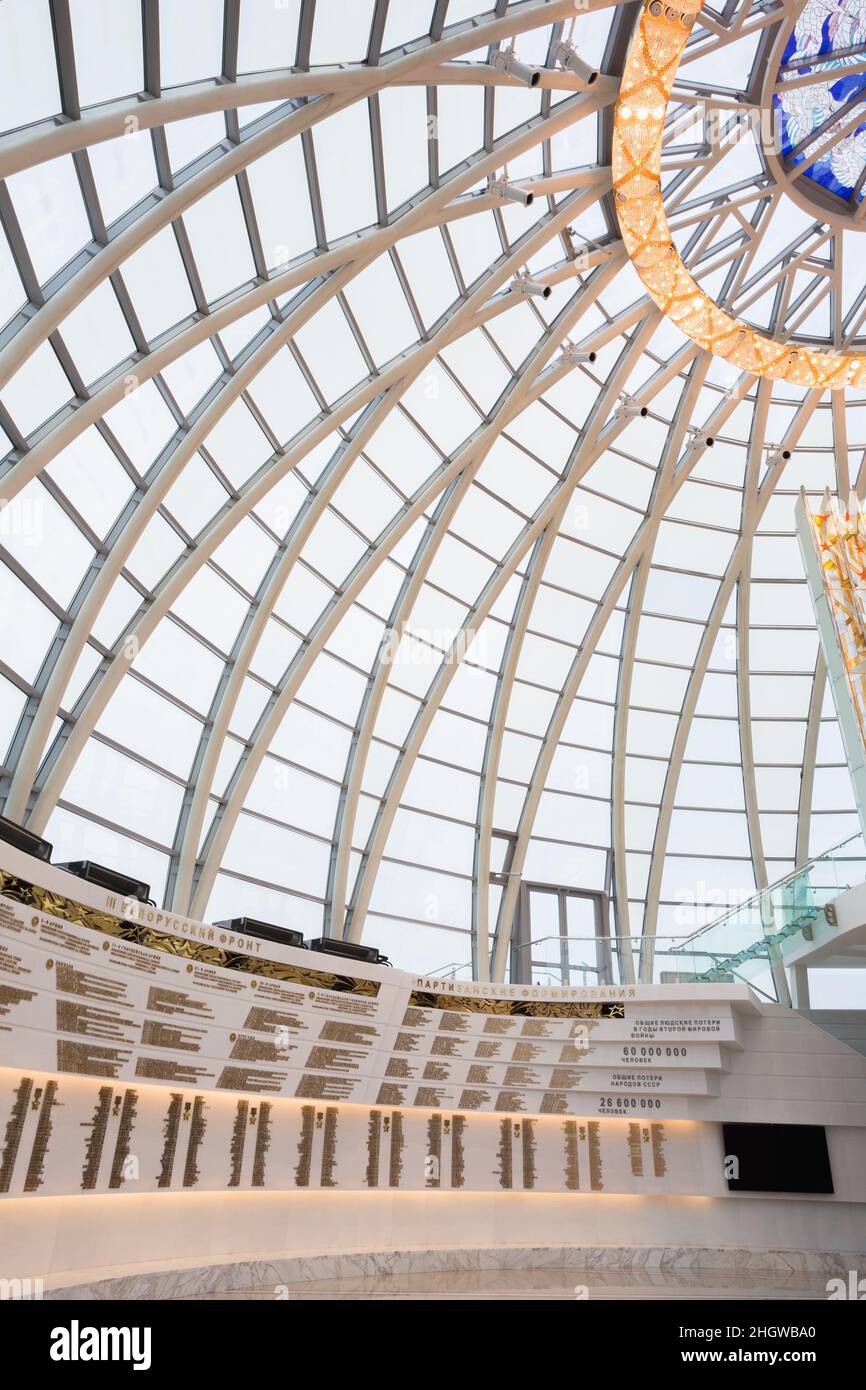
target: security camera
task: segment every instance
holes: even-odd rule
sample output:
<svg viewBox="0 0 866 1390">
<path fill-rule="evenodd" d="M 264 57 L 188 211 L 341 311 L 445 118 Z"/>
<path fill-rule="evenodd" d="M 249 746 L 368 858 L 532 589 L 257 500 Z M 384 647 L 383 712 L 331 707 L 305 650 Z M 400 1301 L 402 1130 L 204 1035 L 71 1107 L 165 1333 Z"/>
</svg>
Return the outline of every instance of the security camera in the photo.
<svg viewBox="0 0 866 1390">
<path fill-rule="evenodd" d="M 701 429 L 691 428 L 689 430 L 691 447 L 696 448 L 712 448 L 715 442 L 714 437 L 705 433 Z"/>
<path fill-rule="evenodd" d="M 590 364 L 595 362 L 597 354 L 593 351 L 582 350 L 572 345 L 565 345 L 562 351 L 560 361 L 564 364 L 573 365 Z"/>
<path fill-rule="evenodd" d="M 540 81 L 541 74 L 539 69 L 528 66 L 517 59 L 513 50 L 498 50 L 492 55 L 491 62 L 492 66 L 530 87 L 536 87 Z"/>
<path fill-rule="evenodd" d="M 648 407 L 640 405 L 632 401 L 621 403 L 617 413 L 626 419 L 639 418 L 645 418 L 648 414 Z"/>
<path fill-rule="evenodd" d="M 789 461 L 791 457 L 791 451 L 788 449 L 781 449 L 770 447 L 768 453 L 766 462 L 768 467 L 783 462 Z"/>
<path fill-rule="evenodd" d="M 548 284 L 518 275 L 513 281 L 512 288 L 527 295 L 548 299 L 552 292 L 552 287 Z"/>
<path fill-rule="evenodd" d="M 554 49 L 554 61 L 578 77 L 581 86 L 585 89 L 589 88 L 595 84 L 599 76 L 599 71 L 580 58 L 572 44 L 562 40 Z"/>
<path fill-rule="evenodd" d="M 534 201 L 534 193 L 530 190 L 522 188 L 510 183 L 505 178 L 491 181 L 488 186 L 488 192 L 527 207 L 531 206 Z"/>
</svg>

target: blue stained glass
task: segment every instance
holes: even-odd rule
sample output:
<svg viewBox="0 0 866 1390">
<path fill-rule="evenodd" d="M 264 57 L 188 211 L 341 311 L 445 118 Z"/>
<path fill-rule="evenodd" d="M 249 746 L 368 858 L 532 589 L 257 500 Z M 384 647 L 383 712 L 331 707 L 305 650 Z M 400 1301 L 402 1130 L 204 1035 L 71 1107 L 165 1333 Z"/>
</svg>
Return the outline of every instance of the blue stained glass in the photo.
<svg viewBox="0 0 866 1390">
<path fill-rule="evenodd" d="M 846 201 L 861 201 L 864 191 L 857 187 L 866 165 L 866 65 L 863 72 L 833 80 L 833 71 L 852 65 L 852 58 L 830 57 L 866 42 L 866 0 L 808 0 L 792 32 L 782 58 L 782 66 L 803 59 L 820 59 L 820 65 L 804 64 L 781 77 L 790 79 L 816 71 L 826 74 L 827 80 L 785 91 L 773 97 L 781 154 L 802 167 L 803 174 Z M 864 120 L 825 153 L 819 144 L 802 153 L 792 154 L 801 142 L 830 120 L 820 139 L 826 142 L 860 113 Z M 857 55 L 853 62 L 866 62 L 866 55 Z M 838 111 L 839 120 L 831 120 Z M 864 106 L 857 104 L 858 95 Z"/>
</svg>

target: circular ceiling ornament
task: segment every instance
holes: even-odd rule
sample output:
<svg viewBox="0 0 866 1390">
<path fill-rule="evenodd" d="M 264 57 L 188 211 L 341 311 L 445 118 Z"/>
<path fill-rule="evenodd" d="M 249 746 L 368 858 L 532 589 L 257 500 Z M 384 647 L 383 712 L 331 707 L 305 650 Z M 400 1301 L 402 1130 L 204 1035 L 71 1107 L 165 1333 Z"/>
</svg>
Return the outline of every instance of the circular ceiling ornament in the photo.
<svg viewBox="0 0 866 1390">
<path fill-rule="evenodd" d="M 773 138 L 760 143 L 767 169 L 792 200 L 806 212 L 840 229 L 866 232 L 862 204 L 866 190 L 866 118 L 862 109 L 866 98 L 866 69 L 863 64 L 863 50 L 866 45 L 866 7 L 857 0 L 807 0 L 781 21 L 765 72 L 761 96 L 762 113 L 770 119 Z"/>
<path fill-rule="evenodd" d="M 675 7 L 658 0 L 645 0 L 628 53 L 615 112 L 612 151 L 614 199 L 622 238 L 629 257 L 653 300 L 689 339 L 748 373 L 805 387 L 838 389 L 846 385 L 866 386 L 866 353 L 821 350 L 772 338 L 725 312 L 701 289 L 684 264 L 672 239 L 665 212 L 661 186 L 662 147 L 667 107 L 680 61 L 703 0 L 679 0 Z"/>
</svg>

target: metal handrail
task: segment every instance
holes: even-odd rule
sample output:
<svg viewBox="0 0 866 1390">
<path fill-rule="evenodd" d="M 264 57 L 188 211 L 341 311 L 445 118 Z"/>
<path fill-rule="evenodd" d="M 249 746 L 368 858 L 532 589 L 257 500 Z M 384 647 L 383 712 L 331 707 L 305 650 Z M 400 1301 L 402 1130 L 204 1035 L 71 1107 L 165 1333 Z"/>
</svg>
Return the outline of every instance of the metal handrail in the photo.
<svg viewBox="0 0 866 1390">
<path fill-rule="evenodd" d="M 598 943 L 627 941 L 631 949 L 638 951 L 642 945 L 642 938 L 622 935 L 567 937 L 550 934 L 517 945 L 514 950 L 522 950 L 554 941 L 559 947 L 564 943 L 571 946 L 584 942 L 594 946 Z M 688 954 L 700 955 L 714 961 L 727 962 L 731 953 L 701 949 L 689 952 L 680 947 L 659 950 L 656 943 L 668 941 L 683 942 L 692 939 L 684 936 L 665 936 L 651 938 L 655 946 L 654 955 L 664 957 L 672 956 L 679 959 Z M 472 968 L 472 961 L 460 963 L 452 962 L 429 973 L 432 978 L 447 978 L 449 972 Z M 599 968 L 597 963 L 590 964 L 569 959 L 569 969 L 597 973 Z M 769 959 L 769 952 L 764 943 L 759 942 L 755 945 L 763 945 Z"/>
<path fill-rule="evenodd" d="M 814 866 L 823 862 L 860 863 L 866 865 L 866 855 L 834 858 L 836 852 L 855 841 L 862 840 L 862 832 L 858 831 L 819 855 L 813 856 L 802 864 L 763 889 L 758 891 L 740 903 L 690 934 L 686 939 L 692 941 L 706 933 L 719 927 L 725 922 L 750 908 L 760 911 L 761 901 L 786 884 L 802 877 Z"/>
</svg>

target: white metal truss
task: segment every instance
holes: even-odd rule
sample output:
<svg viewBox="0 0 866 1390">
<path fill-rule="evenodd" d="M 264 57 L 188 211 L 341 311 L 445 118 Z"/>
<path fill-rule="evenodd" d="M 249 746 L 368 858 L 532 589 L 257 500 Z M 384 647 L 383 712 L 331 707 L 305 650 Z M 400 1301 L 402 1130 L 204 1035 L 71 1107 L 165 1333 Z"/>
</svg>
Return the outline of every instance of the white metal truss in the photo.
<svg viewBox="0 0 866 1390">
<path fill-rule="evenodd" d="M 470 640 L 512 591 L 515 598 L 495 671 L 478 767 L 466 920 L 476 978 L 504 978 L 512 922 L 544 792 L 575 700 L 613 614 L 623 616 L 612 717 L 609 834 L 619 935 L 630 938 L 633 879 L 626 767 L 641 635 L 662 529 L 676 501 L 708 460 L 707 435 L 744 449 L 745 473 L 736 543 L 720 581 L 688 679 L 657 811 L 643 922 L 642 977 L 651 978 L 671 822 L 689 737 L 717 635 L 736 592 L 736 694 L 745 815 L 756 886 L 769 880 L 753 735 L 750 653 L 753 543 L 786 461 L 766 449 L 769 422 L 793 402 L 746 377 L 721 383 L 715 362 L 668 331 L 628 274 L 610 199 L 609 128 L 633 12 L 608 0 L 497 0 L 489 12 L 449 25 L 447 0 L 431 0 L 429 33 L 385 52 L 388 0 L 374 4 L 366 61 L 310 67 L 316 3 L 302 0 L 295 61 L 254 75 L 238 72 L 240 0 L 224 0 L 222 70 L 208 80 L 163 88 L 158 0 L 142 0 L 144 90 L 82 110 L 69 0 L 50 0 L 61 107 L 58 116 L 0 135 L 0 224 L 26 298 L 0 335 L 0 503 L 16 504 L 41 486 L 94 552 L 73 597 L 62 603 L 0 542 L 0 559 L 57 623 L 35 675 L 25 676 L 0 657 L 0 675 L 24 701 L 0 777 L 5 812 L 43 833 L 52 819 L 93 739 L 113 748 L 102 721 L 130 679 L 170 696 L 141 673 L 139 656 L 203 572 L 220 572 L 218 550 L 254 518 L 272 549 L 268 566 L 249 591 L 232 581 L 246 613 L 226 650 L 212 646 L 223 667 L 186 772 L 174 777 L 180 808 L 171 838 L 139 837 L 168 858 L 166 905 L 203 917 L 258 774 L 286 717 L 342 625 L 386 571 L 400 572 L 374 657 L 350 671 L 361 692 L 347 734 L 321 907 L 322 930 L 358 941 L 365 932 L 406 792 L 459 672 L 479 669 Z M 785 232 L 796 170 L 765 161 L 750 177 L 725 178 L 725 156 L 753 141 L 769 56 L 792 6 L 735 0 L 700 16 L 675 82 L 662 161 L 667 215 L 685 263 L 722 304 L 783 339 L 859 345 L 866 303 L 844 272 L 857 222 L 828 218 Z M 513 782 L 505 752 L 517 693 L 573 492 L 607 456 L 642 460 L 628 409 L 645 406 L 663 439 L 639 525 L 626 545 L 598 544 L 613 568 L 581 643 L 561 633 L 570 660 L 550 713 L 513 827 L 507 878 L 495 925 L 489 919 L 497 795 Z M 380 431 L 406 414 L 410 391 L 459 344 L 484 341 L 508 375 L 476 425 L 371 537 L 356 527 L 360 552 L 312 623 L 294 628 L 279 616 L 281 596 L 298 572 L 315 574 L 307 555 L 359 466 L 374 457 Z M 445 643 L 380 786 L 372 772 L 395 682 L 390 659 L 496 449 L 532 410 L 545 408 L 576 436 L 564 465 L 537 458 L 549 475 L 548 492 L 522 509 L 501 489 L 516 518 L 514 538 L 497 549 L 476 538 L 486 574 Z M 62 270 L 40 284 L 15 199 L 15 178 L 63 159 L 72 161 L 92 238 Z M 184 534 L 171 514 L 171 493 L 199 457 L 214 467 L 208 441 L 239 404 L 248 409 L 273 451 L 235 488 L 221 477 L 227 498 L 196 534 Z M 314 139 L 345 111 L 369 129 L 377 220 L 329 239 Z M 315 243 L 307 253 L 273 266 L 264 252 L 250 168 L 290 140 L 301 141 Z M 209 302 L 185 222 L 211 193 L 236 189 L 255 273 L 228 294 Z M 131 494 L 105 536 L 93 532 L 55 474 L 59 462 L 94 429 L 131 479 Z M 148 341 L 127 284 L 131 259 L 164 231 L 172 235 L 196 308 Z M 388 200 L 381 100 L 403 88 L 424 92 L 429 126 L 426 185 L 395 207 Z M 383 262 L 395 272 L 418 336 L 384 365 L 376 362 L 349 304 L 362 275 Z M 133 129 L 152 144 L 158 185 L 121 217 L 105 225 L 90 152 Z M 106 286 L 114 292 L 135 349 L 96 381 L 84 381 L 66 339 L 71 315 Z M 299 337 L 337 309 L 351 327 L 367 372 L 339 398 L 331 400 L 298 349 Z M 154 387 L 176 424 L 172 437 L 142 474 L 124 454 L 107 417 L 132 391 Z M 290 353 L 320 410 L 282 440 L 254 399 L 257 380 L 282 353 Z M 413 236 L 439 234 L 456 279 L 457 296 L 432 324 L 424 319 L 402 258 Z M 69 381 L 71 398 L 35 429 L 21 427 L 8 403 L 35 353 L 49 347 Z M 850 449 L 864 444 L 839 392 L 826 402 L 801 394 L 782 446 L 793 451 L 818 410 L 830 416 L 837 491 L 848 491 Z M 482 144 L 455 166 L 440 170 L 439 93 L 480 92 Z M 610 17 L 602 75 L 591 90 L 553 61 L 557 42 L 590 11 Z M 820 656 L 813 670 L 796 815 L 796 860 L 808 854 L 824 689 Z M 502 47 L 541 35 L 536 109 L 505 117 L 525 88 L 491 61 Z M 167 134 L 179 122 L 208 115 L 223 120 L 226 137 L 179 170 L 169 160 Z M 195 406 L 182 410 L 168 383 L 172 369 L 211 342 L 221 371 Z M 180 552 L 152 587 L 136 578 L 133 556 L 159 522 L 180 539 Z M 462 273 L 456 238 L 483 216 L 495 226 L 499 249 L 472 279 Z M 283 528 L 265 530 L 257 509 L 289 477 L 302 480 L 306 500 Z M 256 675 L 257 651 L 276 620 L 298 646 L 278 679 Z M 558 390 L 577 379 L 597 397 L 579 426 L 560 413 Z M 495 332 L 519 312 L 533 328 L 517 361 L 508 358 Z M 109 644 L 95 637 L 121 587 L 136 605 Z M 254 675 L 263 701 L 248 730 L 238 733 L 239 706 Z M 737 43 L 756 42 L 754 66 L 737 83 L 727 77 Z M 507 219 L 514 200 L 532 198 L 542 213 L 515 232 Z M 233 354 L 224 343 L 254 313 L 265 316 L 249 342 Z M 719 80 L 696 79 L 691 65 L 717 55 Z M 327 442 L 329 461 L 308 478 L 304 471 Z M 748 439 L 724 433 L 750 410 Z M 113 827 L 109 806 L 90 815 L 103 828 Z M 220 772 L 230 743 L 237 753 L 227 773 Z M 283 891 L 278 872 L 264 887 Z M 560 141 L 580 156 L 563 160 Z"/>
</svg>

